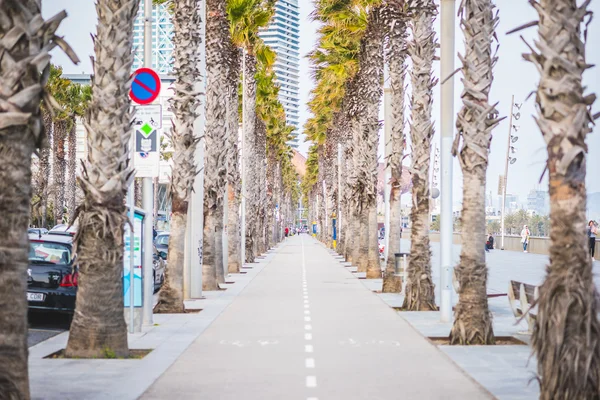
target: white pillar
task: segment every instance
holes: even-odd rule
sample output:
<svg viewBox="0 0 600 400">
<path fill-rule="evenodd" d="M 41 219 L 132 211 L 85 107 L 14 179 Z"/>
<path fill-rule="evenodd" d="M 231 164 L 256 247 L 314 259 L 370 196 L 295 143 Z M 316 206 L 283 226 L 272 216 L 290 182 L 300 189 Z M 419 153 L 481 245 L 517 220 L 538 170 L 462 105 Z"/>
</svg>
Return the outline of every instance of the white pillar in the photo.
<svg viewBox="0 0 600 400">
<path fill-rule="evenodd" d="M 187 231 L 189 239 L 186 249 L 186 273 L 184 277 L 189 277 L 189 281 L 184 286 L 184 297 L 193 299 L 202 298 L 202 256 L 203 234 L 203 207 L 204 185 L 204 174 L 201 173 L 196 176 L 188 208 L 188 218 Z M 201 93 L 205 93 L 206 60 L 205 47 L 205 18 L 206 12 L 204 0 L 198 0 L 201 16 L 201 26 L 202 44 L 200 48 L 201 53 L 200 68 L 202 79 L 196 83 L 196 89 Z M 194 127 L 194 135 L 197 137 L 202 137 L 204 133 L 205 123 L 205 99 L 203 95 L 198 111 L 198 117 L 195 122 Z M 198 170 L 202 170 L 204 163 L 204 140 L 202 139 L 197 146 L 195 154 L 195 161 Z"/>
<path fill-rule="evenodd" d="M 453 161 L 451 153 L 452 149 L 454 125 L 454 78 L 449 78 L 441 87 L 441 204 L 441 266 L 441 298 L 440 309 L 442 322 L 448 322 L 452 320 L 452 252 L 453 240 L 452 165 Z M 445 79 L 454 72 L 455 44 L 455 0 L 441 0 L 441 78 Z"/>
</svg>

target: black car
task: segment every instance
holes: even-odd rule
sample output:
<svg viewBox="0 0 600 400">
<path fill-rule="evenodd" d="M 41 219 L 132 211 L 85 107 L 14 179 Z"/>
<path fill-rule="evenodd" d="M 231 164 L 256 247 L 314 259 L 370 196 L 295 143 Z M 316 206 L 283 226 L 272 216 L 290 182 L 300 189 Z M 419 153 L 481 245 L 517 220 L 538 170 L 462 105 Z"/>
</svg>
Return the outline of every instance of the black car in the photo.
<svg viewBox="0 0 600 400">
<path fill-rule="evenodd" d="M 30 238 L 29 267 L 27 271 L 28 275 L 28 288 L 27 297 L 29 309 L 72 313 L 75 307 L 75 298 L 77 290 L 78 271 L 73 269 L 74 261 L 74 256 L 72 252 L 72 237 L 60 235 L 46 235 L 36 238 L 33 234 Z"/>
<path fill-rule="evenodd" d="M 63 234 L 47 234 L 39 237 L 33 233 L 30 237 L 30 246 L 28 276 L 28 288 L 27 297 L 29 309 L 33 311 L 37 310 L 64 313 L 73 313 L 78 284 L 78 274 L 76 266 L 76 259 L 72 251 L 72 236 Z M 164 282 L 165 262 L 159 255 L 158 251 L 154 247 L 153 264 L 154 292 L 158 291 Z"/>
<path fill-rule="evenodd" d="M 169 232 L 162 232 L 157 235 L 157 236 L 154 242 L 155 246 L 158 251 L 159 256 L 164 260 L 166 260 L 168 255 L 168 249 L 170 234 Z"/>
</svg>

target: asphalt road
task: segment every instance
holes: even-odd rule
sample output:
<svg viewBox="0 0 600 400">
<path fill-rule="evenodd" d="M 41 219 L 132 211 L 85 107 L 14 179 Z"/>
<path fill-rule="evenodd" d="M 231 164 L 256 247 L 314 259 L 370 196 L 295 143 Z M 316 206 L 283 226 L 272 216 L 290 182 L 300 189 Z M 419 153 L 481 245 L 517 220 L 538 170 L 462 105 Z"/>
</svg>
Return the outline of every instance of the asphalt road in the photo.
<svg viewBox="0 0 600 400">
<path fill-rule="evenodd" d="M 70 317 L 61 314 L 43 313 L 39 313 L 31 312 L 28 317 L 29 322 L 28 341 L 28 347 L 31 347 L 63 332 L 69 329 L 70 323 Z"/>
</svg>

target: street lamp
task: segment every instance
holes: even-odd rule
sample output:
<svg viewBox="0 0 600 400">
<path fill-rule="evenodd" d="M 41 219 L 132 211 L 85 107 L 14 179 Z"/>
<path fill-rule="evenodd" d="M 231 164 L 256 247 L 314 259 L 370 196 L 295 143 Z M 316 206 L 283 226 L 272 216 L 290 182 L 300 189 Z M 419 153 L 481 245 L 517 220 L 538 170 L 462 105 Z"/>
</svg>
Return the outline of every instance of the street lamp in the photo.
<svg viewBox="0 0 600 400">
<path fill-rule="evenodd" d="M 511 102 L 511 110 L 509 126 L 509 131 L 507 149 L 505 164 L 505 171 L 504 175 L 501 179 L 503 180 L 501 187 L 502 187 L 502 204 L 501 235 L 502 233 L 501 242 L 501 249 L 504 250 L 505 226 L 506 197 L 507 187 L 508 166 L 516 163 L 517 159 L 510 154 L 516 154 L 516 148 L 511 144 L 515 144 L 518 140 L 518 136 L 515 136 L 519 129 L 519 126 L 513 125 L 513 118 L 516 122 L 521 117 L 520 110 L 522 104 L 515 104 L 513 94 Z M 512 134 L 514 129 L 515 135 Z"/>
</svg>

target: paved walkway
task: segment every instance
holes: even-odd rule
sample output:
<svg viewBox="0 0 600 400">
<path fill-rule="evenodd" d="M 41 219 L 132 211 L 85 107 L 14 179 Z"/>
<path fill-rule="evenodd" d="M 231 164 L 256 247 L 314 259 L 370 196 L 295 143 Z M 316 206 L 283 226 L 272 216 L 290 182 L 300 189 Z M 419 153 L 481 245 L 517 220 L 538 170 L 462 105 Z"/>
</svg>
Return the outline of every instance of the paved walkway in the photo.
<svg viewBox="0 0 600 400">
<path fill-rule="evenodd" d="M 479 399 L 492 398 L 486 391 L 469 377 L 441 351 L 426 340 L 392 309 L 340 265 L 321 244 L 306 235 L 291 237 L 278 248 L 270 261 L 225 310 L 189 347 L 179 358 L 143 395 L 141 399 L 187 399 L 200 398 L 225 400 L 316 399 L 395 399 L 401 397 L 409 399 Z"/>
</svg>

